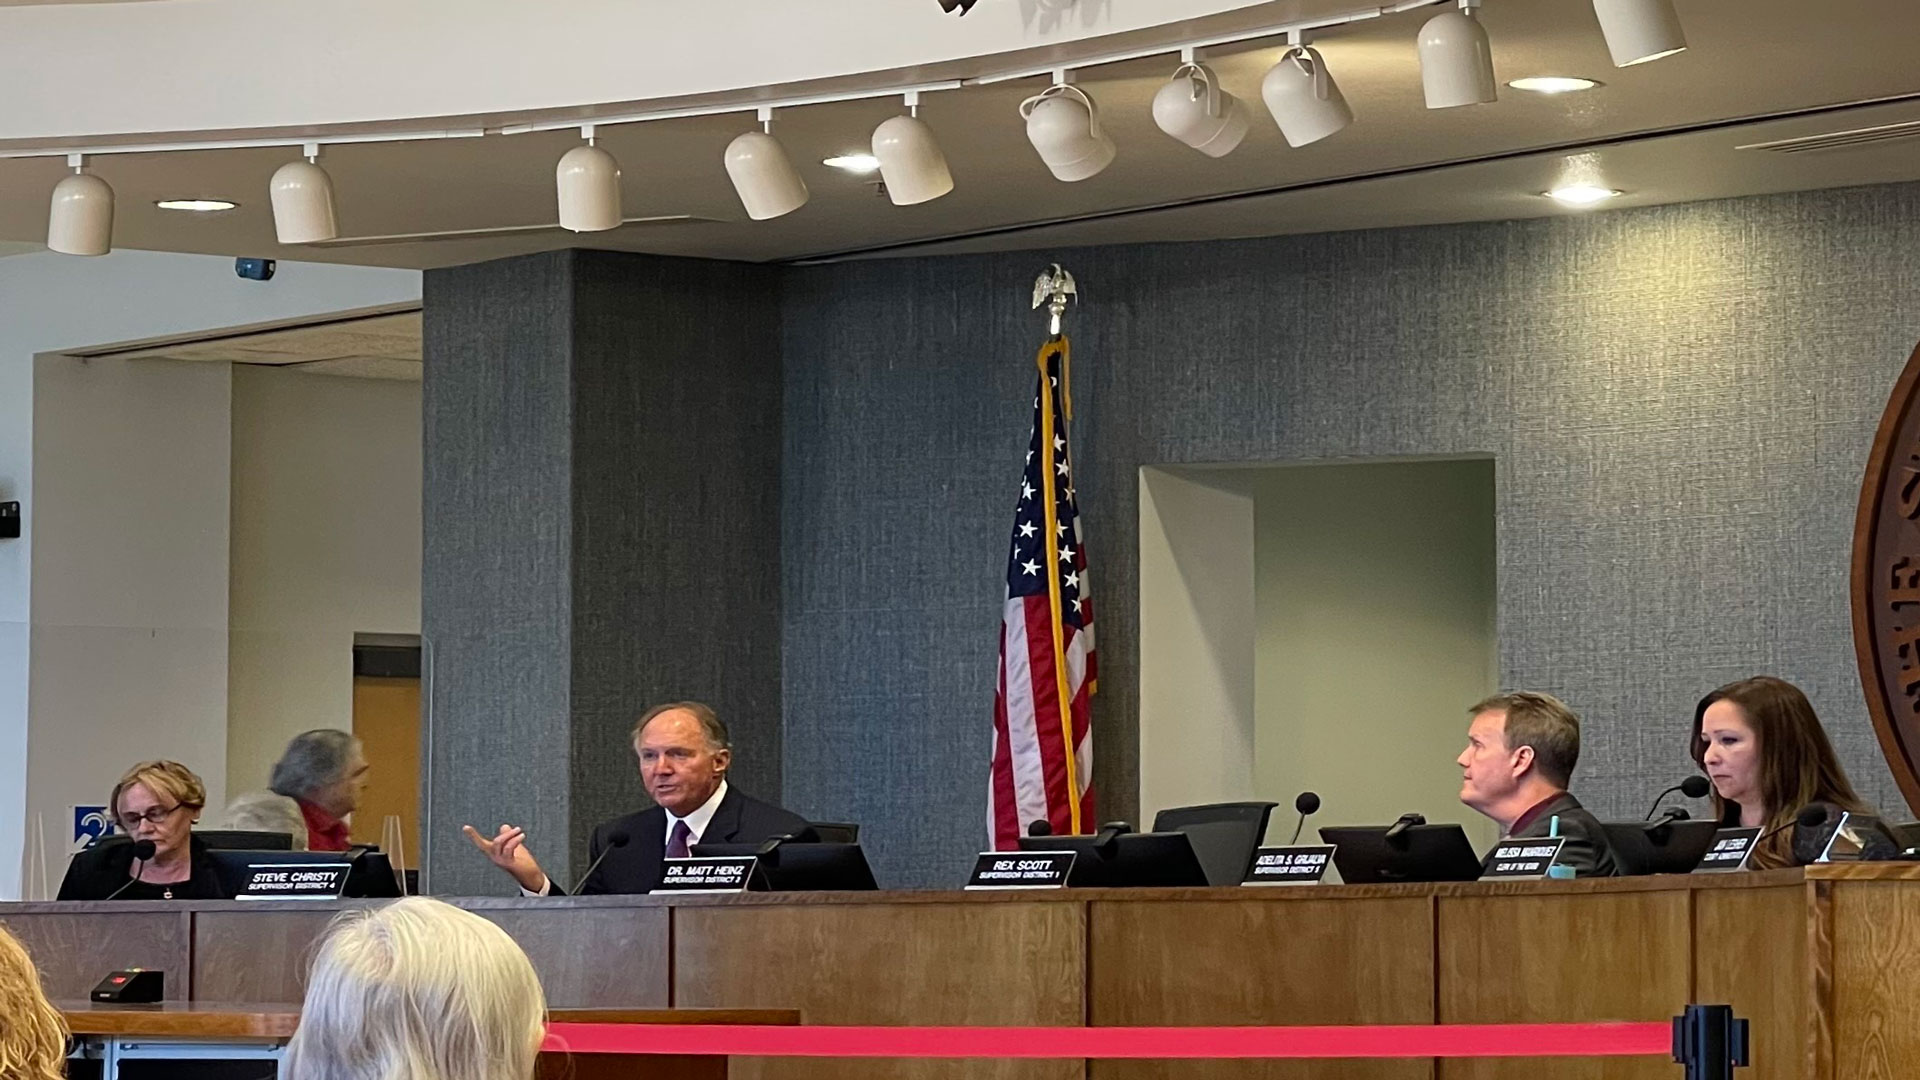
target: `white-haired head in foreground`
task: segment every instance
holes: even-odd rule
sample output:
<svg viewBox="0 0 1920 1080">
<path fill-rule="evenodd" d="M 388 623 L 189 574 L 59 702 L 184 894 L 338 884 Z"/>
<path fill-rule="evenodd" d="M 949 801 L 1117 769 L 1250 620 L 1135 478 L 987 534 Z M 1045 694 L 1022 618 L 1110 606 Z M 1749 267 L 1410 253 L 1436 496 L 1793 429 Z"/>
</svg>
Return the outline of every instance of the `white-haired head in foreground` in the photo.
<svg viewBox="0 0 1920 1080">
<path fill-rule="evenodd" d="M 546 1001 L 533 967 L 520 947 L 500 928 L 476 915 L 430 898 L 410 897 L 373 909 L 343 912 L 331 925 L 313 962 L 299 1026 L 284 1055 L 282 1080 L 530 1080 L 545 1028 Z"/>
</svg>

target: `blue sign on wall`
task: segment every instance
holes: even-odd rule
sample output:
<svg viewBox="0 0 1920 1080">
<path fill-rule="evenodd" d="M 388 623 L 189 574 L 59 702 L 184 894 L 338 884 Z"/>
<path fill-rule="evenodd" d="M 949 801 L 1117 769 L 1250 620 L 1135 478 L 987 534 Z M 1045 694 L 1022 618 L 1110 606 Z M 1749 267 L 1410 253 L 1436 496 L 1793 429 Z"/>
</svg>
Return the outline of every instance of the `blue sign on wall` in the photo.
<svg viewBox="0 0 1920 1080">
<path fill-rule="evenodd" d="M 69 850 L 74 851 L 84 850 L 104 838 L 114 834 L 117 830 L 105 806 L 74 806 L 72 817 L 73 829 Z"/>
</svg>

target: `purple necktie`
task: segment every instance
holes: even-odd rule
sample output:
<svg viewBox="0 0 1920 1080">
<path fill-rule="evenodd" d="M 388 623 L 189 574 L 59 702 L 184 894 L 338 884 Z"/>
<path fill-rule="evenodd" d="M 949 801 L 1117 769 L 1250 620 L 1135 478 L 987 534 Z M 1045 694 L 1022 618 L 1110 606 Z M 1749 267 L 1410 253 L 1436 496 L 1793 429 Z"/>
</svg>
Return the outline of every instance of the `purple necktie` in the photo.
<svg viewBox="0 0 1920 1080">
<path fill-rule="evenodd" d="M 665 858 L 688 858 L 690 853 L 689 844 L 691 833 L 685 820 L 676 820 L 671 831 L 665 853 Z"/>
</svg>

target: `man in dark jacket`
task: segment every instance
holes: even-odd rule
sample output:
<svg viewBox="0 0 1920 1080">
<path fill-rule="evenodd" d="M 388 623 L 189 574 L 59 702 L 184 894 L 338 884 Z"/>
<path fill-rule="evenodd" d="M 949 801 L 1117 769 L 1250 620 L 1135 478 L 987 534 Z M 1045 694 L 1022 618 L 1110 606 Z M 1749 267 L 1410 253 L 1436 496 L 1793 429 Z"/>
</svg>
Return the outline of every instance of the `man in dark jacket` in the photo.
<svg viewBox="0 0 1920 1080">
<path fill-rule="evenodd" d="M 688 856 L 694 843 L 758 843 L 781 835 L 800 836 L 810 830 L 807 821 L 781 808 L 757 800 L 730 786 L 725 777 L 732 755 L 726 727 L 711 708 L 698 702 L 674 702 L 650 709 L 636 724 L 632 736 L 641 776 L 657 806 L 598 825 L 589 842 L 589 863 L 600 862 L 576 888 L 581 894 L 649 892 L 661 883 L 664 859 Z M 525 845 L 523 829 L 503 824 L 493 838 L 486 837 L 469 825 L 463 831 L 490 860 L 508 872 L 526 895 L 556 895 L 565 891 L 548 877 Z"/>
<path fill-rule="evenodd" d="M 1595 817 L 1567 791 L 1579 754 L 1580 720 L 1566 705 L 1548 694 L 1515 692 L 1493 696 L 1472 707 L 1467 749 L 1456 759 L 1464 774 L 1460 800 L 1499 824 L 1502 838 L 1540 838 L 1555 834 L 1566 839 L 1556 862 L 1573 868 L 1577 876 L 1612 876 L 1617 872 L 1604 831 Z"/>
</svg>

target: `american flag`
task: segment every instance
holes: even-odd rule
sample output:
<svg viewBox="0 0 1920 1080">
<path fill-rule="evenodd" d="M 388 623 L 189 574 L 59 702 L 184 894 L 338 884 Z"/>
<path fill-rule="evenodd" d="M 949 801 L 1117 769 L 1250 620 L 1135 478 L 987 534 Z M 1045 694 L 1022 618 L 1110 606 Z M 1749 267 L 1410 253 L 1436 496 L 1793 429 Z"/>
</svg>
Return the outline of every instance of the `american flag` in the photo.
<svg viewBox="0 0 1920 1080">
<path fill-rule="evenodd" d="M 1047 820 L 1054 835 L 1087 832 L 1093 817 L 1090 704 L 1097 682 L 1087 558 L 1081 540 L 1066 428 L 1072 410 L 1066 390 L 1070 349 L 1064 336 L 1048 341 L 1038 353 L 1033 425 L 1014 523 L 1006 576 L 989 800 L 989 830 L 994 850 L 1012 849 L 1034 821 Z"/>
</svg>

